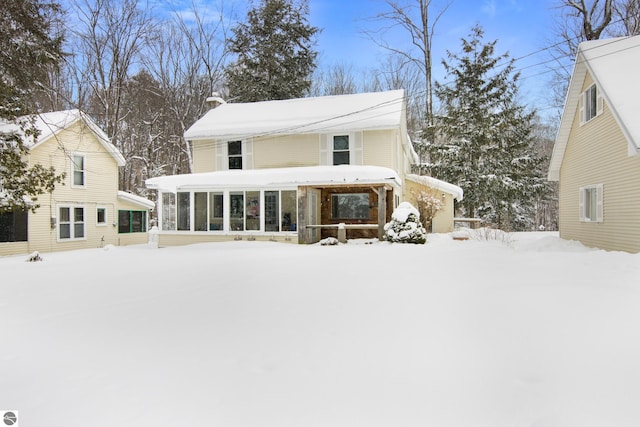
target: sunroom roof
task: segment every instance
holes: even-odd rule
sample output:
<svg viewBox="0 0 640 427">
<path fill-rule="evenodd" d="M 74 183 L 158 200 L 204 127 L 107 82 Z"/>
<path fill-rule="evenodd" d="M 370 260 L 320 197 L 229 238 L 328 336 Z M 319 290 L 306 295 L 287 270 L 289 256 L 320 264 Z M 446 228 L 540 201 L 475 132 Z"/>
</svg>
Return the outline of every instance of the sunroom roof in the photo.
<svg viewBox="0 0 640 427">
<path fill-rule="evenodd" d="M 233 170 L 157 177 L 146 180 L 146 186 L 151 189 L 174 193 L 178 191 L 200 189 L 204 190 L 250 188 L 279 188 L 315 185 L 343 185 L 388 184 L 394 187 L 399 187 L 401 183 L 399 176 L 394 170 L 385 167 L 373 166 L 338 165 L 340 166 L 321 166 L 242 170 Z"/>
</svg>

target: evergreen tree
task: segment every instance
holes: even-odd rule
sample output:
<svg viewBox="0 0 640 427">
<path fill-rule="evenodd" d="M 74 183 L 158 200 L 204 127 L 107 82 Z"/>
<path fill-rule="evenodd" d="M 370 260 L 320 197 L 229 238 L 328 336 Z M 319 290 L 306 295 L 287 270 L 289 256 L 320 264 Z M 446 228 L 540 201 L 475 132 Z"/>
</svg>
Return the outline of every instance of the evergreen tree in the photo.
<svg viewBox="0 0 640 427">
<path fill-rule="evenodd" d="M 0 131 L 0 212 L 15 209 L 25 210 L 30 209 L 34 210 L 39 206 L 35 203 L 38 195 L 52 190 L 61 177 L 56 175 L 53 168 L 46 168 L 41 165 L 29 165 L 27 159 L 28 149 L 23 138 L 37 138 L 37 132 L 31 120 L 19 117 L 34 113 L 32 98 L 34 93 L 46 85 L 48 71 L 57 65 L 62 55 L 61 48 L 62 38 L 51 36 L 52 19 L 59 10 L 59 5 L 37 0 L 12 0 L 4 3 L 0 10 L 0 125 L 4 125 L 4 131 Z"/>
<path fill-rule="evenodd" d="M 462 39 L 462 51 L 459 55 L 447 52 L 449 62 L 443 61 L 447 73 L 453 80 L 449 83 L 436 83 L 435 91 L 442 104 L 443 113 L 436 121 L 437 142 L 427 145 L 430 160 L 427 164 L 427 171 L 435 177 L 460 185 L 464 191 L 464 198 L 460 205 L 467 217 L 480 217 L 489 223 L 504 229 L 526 229 L 532 226 L 534 215 L 534 201 L 538 193 L 544 189 L 544 180 L 540 167 L 540 160 L 532 146 L 531 126 L 534 114 L 518 103 L 518 74 L 514 73 L 513 60 L 509 60 L 507 53 L 499 56 L 494 55 L 496 41 L 483 44 L 483 30 L 479 27 L 474 27 L 469 39 Z"/>
<path fill-rule="evenodd" d="M 300 0 L 299 4 L 291 0 L 260 0 L 259 4 L 249 11 L 246 23 L 241 23 L 233 29 L 234 36 L 230 41 L 229 51 L 237 55 L 237 60 L 226 69 L 226 75 L 230 97 L 242 102 L 287 99 L 301 97 L 308 93 L 311 85 L 311 76 L 316 66 L 317 52 L 313 51 L 314 36 L 319 30 L 308 23 L 307 16 L 309 11 L 307 0 Z"/>
</svg>

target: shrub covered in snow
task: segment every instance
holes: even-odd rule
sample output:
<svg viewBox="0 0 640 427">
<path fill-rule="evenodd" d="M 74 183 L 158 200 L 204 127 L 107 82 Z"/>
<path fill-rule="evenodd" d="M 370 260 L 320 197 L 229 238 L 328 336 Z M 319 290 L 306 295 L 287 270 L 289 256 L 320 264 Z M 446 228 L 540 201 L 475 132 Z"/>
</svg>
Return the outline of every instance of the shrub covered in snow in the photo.
<svg viewBox="0 0 640 427">
<path fill-rule="evenodd" d="M 420 221 L 420 215 L 418 211 L 414 206 L 407 202 L 403 202 L 395 209 L 392 215 L 392 221 L 385 225 L 385 240 L 392 242 L 422 244 L 426 243 L 426 231 Z"/>
<path fill-rule="evenodd" d="M 323 246 L 331 246 L 338 245 L 339 242 L 338 239 L 337 239 L 333 237 L 328 237 L 326 238 L 321 240 L 320 243 Z"/>
</svg>

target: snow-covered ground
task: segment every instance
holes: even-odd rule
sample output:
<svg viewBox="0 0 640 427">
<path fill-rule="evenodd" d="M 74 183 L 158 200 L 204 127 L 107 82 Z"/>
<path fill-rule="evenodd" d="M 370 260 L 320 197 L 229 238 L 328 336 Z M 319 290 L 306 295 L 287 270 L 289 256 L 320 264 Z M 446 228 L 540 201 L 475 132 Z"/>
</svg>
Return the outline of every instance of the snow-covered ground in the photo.
<svg viewBox="0 0 640 427">
<path fill-rule="evenodd" d="M 509 245 L 496 241 L 454 241 L 450 235 L 430 235 L 426 246 L 357 241 L 333 247 L 244 241 L 157 249 L 147 245 L 44 254 L 42 262 L 25 263 L 26 256 L 0 257 L 0 410 L 19 410 L 21 426 L 42 427 L 162 426 L 287 427 L 326 426 L 364 427 L 381 426 L 541 427 L 640 426 L 640 255 L 599 251 L 559 239 L 555 233 L 514 234 Z"/>
</svg>

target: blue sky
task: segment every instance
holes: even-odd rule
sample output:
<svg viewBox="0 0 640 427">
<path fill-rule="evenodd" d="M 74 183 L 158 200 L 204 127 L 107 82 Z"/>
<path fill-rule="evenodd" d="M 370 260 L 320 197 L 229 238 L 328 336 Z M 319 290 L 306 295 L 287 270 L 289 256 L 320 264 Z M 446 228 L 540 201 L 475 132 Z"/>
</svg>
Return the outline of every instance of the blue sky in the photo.
<svg viewBox="0 0 640 427">
<path fill-rule="evenodd" d="M 516 68 L 521 70 L 521 93 L 528 103 L 535 105 L 543 114 L 545 110 L 552 111 L 549 107 L 551 97 L 546 87 L 551 75 L 548 68 L 554 64 L 544 62 L 549 60 L 549 54 L 544 51 L 533 54 L 552 44 L 553 17 L 559 13 L 553 6 L 558 4 L 558 0 L 432 0 L 430 12 L 432 21 L 446 4 L 451 3 L 438 22 L 433 40 L 433 79 L 442 82 L 445 75 L 441 63 L 447 51 L 459 52 L 462 38 L 467 36 L 474 25 L 479 24 L 485 29 L 485 42 L 497 40 L 496 55 L 508 52 L 512 58 L 528 57 L 516 62 Z M 311 24 L 321 29 L 316 47 L 319 53 L 318 64 L 320 68 L 342 63 L 358 74 L 378 68 L 386 59 L 388 52 L 378 46 L 363 34 L 363 29 L 376 29 L 383 23 L 370 19 L 380 12 L 389 10 L 385 0 L 309 0 L 310 10 L 309 19 Z M 199 11 L 215 10 L 217 4 L 224 4 L 226 19 L 244 19 L 251 3 L 246 0 L 157 0 L 165 11 L 173 10 L 187 16 L 192 12 L 188 11 L 195 2 Z M 400 33 L 389 33 L 386 39 L 402 50 L 410 46 L 410 41 Z M 416 3 L 416 0 L 394 0 L 402 4 Z"/>
<path fill-rule="evenodd" d="M 461 38 L 466 37 L 474 25 L 479 24 L 485 29 L 485 41 L 497 40 L 496 53 L 508 52 L 512 58 L 518 58 L 545 48 L 551 44 L 554 15 L 559 12 L 554 8 L 558 1 L 549 0 L 453 0 L 438 22 L 433 42 L 434 79 L 442 81 L 444 74 L 441 62 L 448 50 L 455 52 L 460 50 Z M 362 34 L 362 29 L 378 27 L 381 23 L 367 19 L 388 8 L 383 0 L 310 0 L 310 20 L 312 24 L 323 29 L 318 38 L 319 61 L 321 66 L 339 63 L 351 65 L 354 70 L 375 68 L 384 60 L 386 52 Z M 541 94 L 541 86 L 546 84 L 550 76 L 546 71 L 551 64 L 536 65 L 549 59 L 548 53 L 543 51 L 516 62 L 516 68 L 527 67 L 522 69 L 522 95 L 532 100 L 541 108 L 548 106 L 549 100 Z M 432 0 L 431 16 L 435 17 L 447 2 L 443 0 Z M 393 43 L 409 46 L 409 42 L 406 38 L 398 36 Z"/>
</svg>

